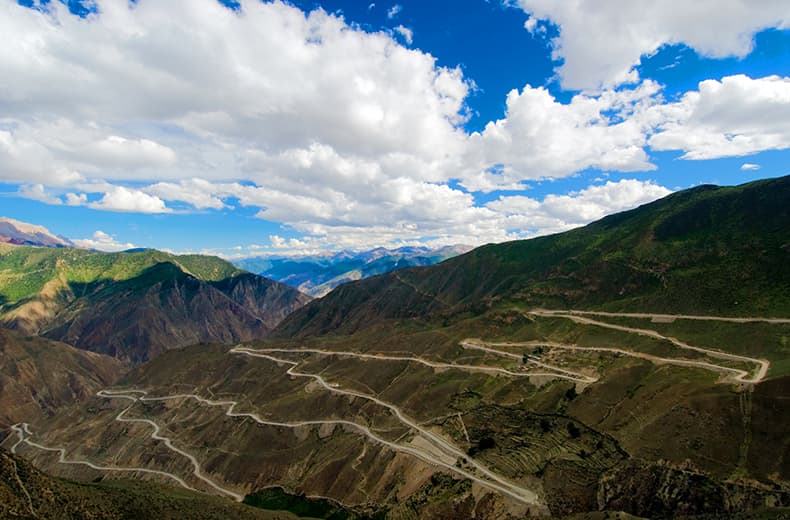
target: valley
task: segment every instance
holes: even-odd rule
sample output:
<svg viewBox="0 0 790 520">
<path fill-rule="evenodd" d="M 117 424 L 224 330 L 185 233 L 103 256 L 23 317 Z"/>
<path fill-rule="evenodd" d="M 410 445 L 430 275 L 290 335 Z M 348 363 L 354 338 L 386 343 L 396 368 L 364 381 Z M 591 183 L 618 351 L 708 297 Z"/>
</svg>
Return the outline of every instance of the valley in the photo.
<svg viewBox="0 0 790 520">
<path fill-rule="evenodd" d="M 57 465 L 81 465 L 100 472 L 125 472 L 176 483 L 189 490 L 199 490 L 241 501 L 248 490 L 221 473 L 207 473 L 205 459 L 193 455 L 187 446 L 194 443 L 174 432 L 190 426 L 170 422 L 174 416 L 193 424 L 195 414 L 203 415 L 205 409 L 215 408 L 228 419 L 250 420 L 260 427 L 292 430 L 342 428 L 385 450 L 411 458 L 438 471 L 469 481 L 490 493 L 530 506 L 533 513 L 547 513 L 544 483 L 516 478 L 501 460 L 477 460 L 468 447 L 473 444 L 469 435 L 468 414 L 451 406 L 434 409 L 437 416 L 411 417 L 416 412 L 393 402 L 362 381 L 344 375 L 347 369 L 334 368 L 332 362 L 382 366 L 391 362 L 404 367 L 397 377 L 409 379 L 412 366 L 419 374 L 426 367 L 438 378 L 447 370 L 497 379 L 526 379 L 534 384 L 551 386 L 553 381 L 571 381 L 576 393 L 597 382 L 607 371 L 570 358 L 561 358 L 559 366 L 541 361 L 554 350 L 622 356 L 645 360 L 658 367 L 670 365 L 718 373 L 718 384 L 738 383 L 753 384 L 764 378 L 770 365 L 767 361 L 694 346 L 646 329 L 618 326 L 579 317 L 584 312 L 537 309 L 523 314 L 528 319 L 566 319 L 583 327 L 593 326 L 666 341 L 678 349 L 679 358 L 660 358 L 636 350 L 564 344 L 545 339 L 523 342 L 462 339 L 456 346 L 456 359 L 462 358 L 463 351 L 478 352 L 476 363 L 444 362 L 432 351 L 419 356 L 372 350 L 351 351 L 332 348 L 247 346 L 239 345 L 224 352 L 223 356 L 250 358 L 248 364 L 258 360 L 271 366 L 266 372 L 280 368 L 288 378 L 308 380 L 301 388 L 303 392 L 333 394 L 368 409 L 362 421 L 357 414 L 329 418 L 324 414 L 296 419 L 292 413 L 278 414 L 260 411 L 261 407 L 244 394 L 230 396 L 227 392 L 218 392 L 219 381 L 195 386 L 205 388 L 202 392 L 163 393 L 164 388 L 157 386 L 110 388 L 99 391 L 97 397 L 109 401 L 104 418 L 92 428 L 111 429 L 110 422 L 139 423 L 148 427 L 147 437 L 169 451 L 168 459 L 187 459 L 181 463 L 166 463 L 162 466 L 123 466 L 122 461 L 140 460 L 140 454 L 129 452 L 111 464 L 96 461 L 97 452 L 92 455 L 90 448 L 81 459 L 68 456 L 63 448 L 51 447 L 61 443 L 59 434 L 44 431 L 35 435 L 27 424 L 14 425 L 17 438 L 8 448 L 15 454 L 22 444 L 45 453 L 24 452 L 37 461 L 51 460 L 46 467 L 57 472 Z M 748 371 L 704 361 L 684 359 L 681 354 L 685 348 L 715 359 L 732 360 L 757 366 Z M 463 432 L 461 439 L 454 427 L 435 428 L 448 415 L 456 414 Z M 347 498 L 329 492 L 328 497 L 346 503 Z M 58 452 L 58 460 L 48 459 L 45 452 Z M 181 380 L 173 389 L 191 386 L 186 380 Z M 684 316 L 666 315 L 662 319 L 683 320 Z M 218 447 L 203 446 L 202 453 L 209 453 Z M 47 438 L 46 445 L 32 439 L 39 437 Z M 639 319 L 654 319 L 653 315 L 638 315 Z M 357 507 L 369 507 L 373 504 L 357 503 Z M 223 449 L 233 451 L 233 445 L 226 444 Z M 694 320 L 705 321 L 705 317 L 695 315 Z M 532 354 L 536 348 L 541 348 L 541 355 Z M 86 430 L 83 435 L 91 438 L 92 432 Z M 101 447 L 101 451 L 114 448 L 109 445 Z"/>
<path fill-rule="evenodd" d="M 111 255 L 5 246 L 5 320 L 17 328 L 4 341 L 30 345 L 15 352 L 16 366 L 39 366 L 48 349 L 88 370 L 75 398 L 62 398 L 12 416 L 0 447 L 54 476 L 102 485 L 124 477 L 216 500 L 298 511 L 320 511 L 352 518 L 471 518 L 479 520 L 606 514 L 642 517 L 723 517 L 741 514 L 770 515 L 790 506 L 790 410 L 790 326 L 782 284 L 786 274 L 787 211 L 771 213 L 770 232 L 755 234 L 744 217 L 742 199 L 759 198 L 765 207 L 784 208 L 787 178 L 730 188 L 690 190 L 559 235 L 483 247 L 433 266 L 404 269 L 344 284 L 317 301 L 213 259 L 148 252 Z M 19 507 L 35 506 L 39 497 L 21 479 L 10 482 Z M 704 240 L 677 230 L 701 213 L 710 214 Z M 46 303 L 48 311 L 34 321 L 20 322 L 19 310 Z M 740 263 L 754 271 L 733 290 L 729 283 Z M 73 342 L 74 347 L 25 335 L 35 332 Z M 155 335 L 126 334 L 155 324 Z M 49 291 L 55 279 L 62 292 Z M 103 379 L 88 377 L 104 369 Z"/>
</svg>

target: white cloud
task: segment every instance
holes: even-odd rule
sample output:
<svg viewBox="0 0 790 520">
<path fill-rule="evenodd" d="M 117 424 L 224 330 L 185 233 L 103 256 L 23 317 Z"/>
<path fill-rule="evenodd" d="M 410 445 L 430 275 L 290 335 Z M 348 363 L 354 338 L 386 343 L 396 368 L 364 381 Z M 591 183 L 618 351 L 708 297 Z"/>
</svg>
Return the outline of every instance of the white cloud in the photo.
<svg viewBox="0 0 790 520">
<path fill-rule="evenodd" d="M 243 170 L 247 154 L 276 157 L 288 151 L 305 150 L 316 144 L 330 148 L 347 160 L 410 166 L 396 173 L 431 182 L 438 167 L 450 171 L 466 136 L 456 126 L 465 120 L 468 86 L 459 69 L 437 67 L 431 55 L 402 47 L 388 33 L 367 33 L 320 9 L 309 14 L 283 3 L 243 2 L 240 11 L 229 10 L 214 0 L 143 0 L 133 3 L 98 0 L 98 15 L 83 19 L 70 15 L 65 6 L 53 1 L 49 15 L 11 3 L 0 4 L 0 31 L 9 39 L 0 58 L 0 84 L 5 117 L 0 128 L 14 128 L 0 135 L 0 153 L 9 138 L 20 160 L 0 162 L 0 179 L 32 181 L 32 169 L 44 184 L 55 182 L 55 164 L 84 178 L 123 181 L 171 181 L 185 179 L 269 181 L 278 172 Z M 22 172 L 7 172 L 9 164 L 30 165 Z M 343 172 L 329 172 L 327 184 Z M 90 53 L 72 51 L 81 48 L 101 49 Z M 29 158 L 46 157 L 40 165 Z"/>
<path fill-rule="evenodd" d="M 544 88 L 526 86 L 521 92 L 514 90 L 508 94 L 505 119 L 489 123 L 482 132 L 472 135 L 466 161 L 467 166 L 476 165 L 479 169 L 464 177 L 463 185 L 472 190 L 519 189 L 519 180 L 563 177 L 590 167 L 606 170 L 633 171 L 654 169 L 644 149 L 650 122 L 642 117 L 648 108 L 658 103 L 659 86 L 650 80 L 633 89 L 605 92 L 599 96 L 577 95 L 567 104 L 560 103 Z"/>
<path fill-rule="evenodd" d="M 695 160 L 747 155 L 766 150 L 776 150 L 790 148 L 790 78 L 774 76 L 757 79 L 742 75 L 736 75 L 717 80 L 700 81 L 699 90 L 686 93 L 680 101 L 656 108 L 659 131 L 649 141 L 651 148 L 657 150 L 684 150 L 683 158 Z"/>
<path fill-rule="evenodd" d="M 91 208 L 125 212 L 154 213 L 166 213 L 171 211 L 160 198 L 150 195 L 139 190 L 127 188 L 122 186 L 114 186 L 111 190 L 105 193 L 100 200 L 86 204 Z"/>
<path fill-rule="evenodd" d="M 535 234 L 544 234 L 564 231 L 591 222 L 609 214 L 630 209 L 668 195 L 671 191 L 650 181 L 642 181 L 630 179 L 625 179 L 617 182 L 609 181 L 602 185 L 590 186 L 583 190 L 565 195 L 549 195 L 542 201 L 523 196 L 502 196 L 486 206 L 506 216 L 508 229 L 521 230 L 521 235 L 527 230 L 533 229 Z"/>
<path fill-rule="evenodd" d="M 43 184 L 35 184 L 31 185 L 22 185 L 17 193 L 22 197 L 42 202 L 53 205 L 59 205 L 63 203 L 61 199 L 53 195 L 47 191 Z"/>
<path fill-rule="evenodd" d="M 430 54 L 398 44 L 396 30 L 370 34 L 321 9 L 308 14 L 283 2 L 244 1 L 236 12 L 212 0 L 140 0 L 136 3 L 97 0 L 98 14 L 83 19 L 70 15 L 61 2 L 52 2 L 48 14 L 0 1 L 0 32 L 7 37 L 0 55 L 0 181 L 36 186 L 28 196 L 101 210 L 164 213 L 185 205 L 204 210 L 226 210 L 237 204 L 304 236 L 291 248 L 363 247 L 423 242 L 438 245 L 476 241 L 498 241 L 570 226 L 599 211 L 588 204 L 583 215 L 559 217 L 544 200 L 541 212 L 508 213 L 505 206 L 479 205 L 470 191 L 523 190 L 525 181 L 569 176 L 588 168 L 624 172 L 653 169 L 646 150 L 680 148 L 692 159 L 696 153 L 732 153 L 675 138 L 708 131 L 748 137 L 752 150 L 777 143 L 759 140 L 761 127 L 784 139 L 788 116 L 764 95 L 775 80 L 741 81 L 739 90 L 725 77 L 717 94 L 701 84 L 698 102 L 691 95 L 666 105 L 657 84 L 647 80 L 632 87 L 577 95 L 569 102 L 557 100 L 545 88 L 526 86 L 507 95 L 507 114 L 471 136 L 460 128 L 469 115 L 466 100 L 472 85 L 458 68 L 440 68 Z M 744 110 L 704 115 L 706 99 Z M 546 27 L 539 17 L 531 17 L 534 32 Z M 733 121 L 739 118 L 752 125 L 741 129 Z M 574 194 L 568 202 L 586 201 Z M 706 116 L 716 124 L 705 128 Z"/>
<path fill-rule="evenodd" d="M 740 168 L 740 170 L 745 171 L 756 171 L 761 169 L 761 167 L 759 164 L 749 163 L 743 163 Z"/>
<path fill-rule="evenodd" d="M 555 59 L 563 61 L 557 70 L 563 86 L 568 89 L 582 90 L 609 87 L 638 80 L 638 75 L 634 68 L 643 56 L 652 54 L 665 45 L 683 43 L 705 56 L 718 58 L 730 56 L 744 57 L 752 50 L 754 33 L 767 28 L 787 28 L 790 23 L 790 3 L 782 0 L 664 0 L 618 0 L 602 2 L 593 2 L 585 0 L 517 0 L 517 4 L 530 15 L 527 29 L 534 28 L 540 19 L 559 26 L 559 35 L 553 42 Z"/>
<path fill-rule="evenodd" d="M 413 31 L 409 28 L 402 25 L 399 25 L 394 28 L 394 31 L 401 35 L 408 45 L 413 43 Z"/>
<path fill-rule="evenodd" d="M 91 238 L 77 239 L 71 239 L 77 247 L 85 249 L 93 249 L 101 251 L 113 252 L 126 250 L 135 248 L 136 246 L 131 243 L 122 243 L 117 241 L 114 236 L 108 234 L 100 230 L 96 230 Z"/>
<path fill-rule="evenodd" d="M 175 152 L 168 147 L 147 139 L 129 139 L 115 135 L 111 135 L 99 141 L 89 144 L 84 152 L 92 164 L 121 163 L 126 170 L 152 166 L 166 166 L 175 162 L 176 158 Z"/>
<path fill-rule="evenodd" d="M 65 194 L 66 204 L 70 206 L 82 206 L 87 204 L 87 194 L 83 193 L 76 193 L 70 192 Z"/>
<path fill-rule="evenodd" d="M 392 19 L 398 15 L 403 9 L 402 5 L 398 4 L 396 4 L 387 10 L 387 18 Z"/>
<path fill-rule="evenodd" d="M 151 185 L 145 188 L 145 193 L 159 198 L 165 200 L 186 202 L 198 209 L 222 209 L 228 207 L 219 196 L 214 195 L 215 192 L 222 191 L 208 181 L 201 179 L 191 179 L 181 181 L 178 183 L 162 182 Z"/>
</svg>

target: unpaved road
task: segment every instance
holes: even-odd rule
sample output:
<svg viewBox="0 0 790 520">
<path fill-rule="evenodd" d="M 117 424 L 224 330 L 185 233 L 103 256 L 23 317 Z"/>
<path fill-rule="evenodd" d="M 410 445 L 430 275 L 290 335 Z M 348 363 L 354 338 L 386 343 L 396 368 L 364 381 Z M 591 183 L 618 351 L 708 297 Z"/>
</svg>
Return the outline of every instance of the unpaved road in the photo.
<svg viewBox="0 0 790 520">
<path fill-rule="evenodd" d="M 565 310 L 535 309 L 532 313 L 542 313 L 546 315 L 556 314 L 561 315 L 566 314 L 611 317 L 640 318 L 650 319 L 658 321 L 673 321 L 677 319 L 708 321 L 718 321 L 738 323 L 761 322 L 780 324 L 786 324 L 790 323 L 790 319 L 784 318 L 750 317 L 728 317 L 714 316 L 692 315 L 680 315 L 645 313 L 620 313 L 599 311 Z"/>
<path fill-rule="evenodd" d="M 153 421 L 146 419 L 125 417 L 126 412 L 139 400 L 145 400 L 145 397 L 140 397 L 135 394 L 143 393 L 139 391 L 116 392 L 105 390 L 97 392 L 98 396 L 110 399 L 117 398 L 131 400 L 132 404 L 120 412 L 115 418 L 115 421 L 131 423 L 144 423 L 150 425 L 153 429 L 153 433 L 149 436 L 153 439 L 162 441 L 170 450 L 188 459 L 191 463 L 193 467 L 193 475 L 217 491 L 234 499 L 234 500 L 241 502 L 245 496 L 218 485 L 204 474 L 200 464 L 194 456 L 174 446 L 171 439 L 161 435 L 161 427 Z"/>
<path fill-rule="evenodd" d="M 472 350 L 477 350 L 493 354 L 518 360 L 523 362 L 523 354 L 519 354 L 497 349 L 491 347 L 500 346 L 537 346 L 537 343 L 493 343 L 471 338 L 465 340 L 460 343 L 461 347 Z M 586 383 L 594 383 L 598 379 L 587 375 L 540 362 L 536 356 L 528 355 L 527 358 L 529 363 L 555 371 L 550 373 L 534 374 L 532 375 L 543 375 Z M 556 344 L 549 344 L 541 341 L 540 345 L 558 346 Z"/>
<path fill-rule="evenodd" d="M 398 361 L 413 362 L 437 369 L 454 369 L 472 372 L 477 372 L 501 374 L 514 377 L 524 377 L 547 376 L 578 380 L 574 373 L 539 363 L 536 365 L 563 372 L 559 374 L 554 372 L 518 372 L 502 368 L 479 365 L 472 365 L 438 362 L 410 356 L 397 356 L 382 354 L 359 353 L 355 352 L 300 348 L 296 349 L 282 348 L 270 348 L 266 349 L 256 349 L 255 352 L 262 353 L 308 353 L 327 356 L 349 357 L 363 359 Z M 523 357 L 512 355 L 520 361 Z"/>
<path fill-rule="evenodd" d="M 163 471 L 137 467 L 101 466 L 86 460 L 76 459 L 70 460 L 66 459 L 65 450 L 61 448 L 54 448 L 43 445 L 30 440 L 31 432 L 27 423 L 19 423 L 10 427 L 18 434 L 18 442 L 9 450 L 14 454 L 19 444 L 24 443 L 28 445 L 44 451 L 55 452 L 59 452 L 59 463 L 66 464 L 81 465 L 85 465 L 99 471 L 116 472 L 136 472 L 153 474 L 171 479 L 175 481 L 183 487 L 189 490 L 198 492 L 198 490 L 189 485 L 181 478 L 174 474 Z"/>
<path fill-rule="evenodd" d="M 432 457 L 439 461 L 443 456 L 450 456 L 453 460 L 466 459 L 468 463 L 479 475 L 442 461 L 441 466 L 451 470 L 490 489 L 492 489 L 530 505 L 541 505 L 537 494 L 533 491 L 518 486 L 506 480 L 479 463 L 470 458 L 462 451 L 438 435 L 420 426 L 417 422 L 405 415 L 399 407 L 384 401 L 375 396 L 352 390 L 345 390 L 329 383 L 321 376 L 317 374 L 305 373 L 297 371 L 298 363 L 288 360 L 279 358 L 251 349 L 240 347 L 236 347 L 228 352 L 235 354 L 240 354 L 267 359 L 277 363 L 291 365 L 286 373 L 292 376 L 313 379 L 328 391 L 338 394 L 368 400 L 390 410 L 402 423 L 418 433 L 432 446 L 440 451 Z M 488 478 L 483 478 L 479 474 L 483 475 Z"/>
<path fill-rule="evenodd" d="M 355 429 L 372 440 L 398 452 L 406 453 L 430 464 L 443 468 L 526 504 L 542 506 L 537 494 L 507 481 L 473 460 L 467 458 L 466 454 L 439 436 L 420 426 L 413 420 L 407 417 L 399 408 L 376 397 L 359 392 L 341 389 L 329 383 L 320 376 L 296 371 L 298 363 L 248 349 L 236 347 L 231 353 L 263 358 L 282 364 L 291 365 L 286 373 L 291 376 L 309 378 L 318 382 L 323 388 L 334 393 L 369 400 L 390 410 L 401 422 L 423 438 L 424 442 L 414 445 L 404 445 L 389 441 L 379 436 L 364 425 L 345 420 L 315 420 L 286 422 L 265 420 L 255 413 L 237 412 L 238 401 L 209 399 L 193 394 L 181 394 L 165 396 L 148 396 L 144 389 L 102 390 L 97 395 L 109 399 L 122 399 L 131 401 L 130 405 L 121 410 L 114 418 L 120 422 L 141 422 L 153 427 L 151 438 L 162 442 L 172 451 L 188 459 L 192 463 L 194 476 L 222 494 L 241 502 L 243 496 L 214 482 L 205 475 L 199 461 L 192 455 L 174 445 L 171 439 L 161 434 L 161 427 L 153 421 L 146 419 L 130 418 L 125 415 L 135 403 L 192 399 L 204 405 L 224 407 L 227 417 L 247 417 L 262 425 L 291 428 L 321 425 L 341 425 Z M 82 464 L 101 471 L 118 471 L 150 473 L 170 478 L 186 489 L 198 491 L 177 475 L 163 471 L 137 467 L 102 466 L 86 460 L 67 460 L 63 448 L 51 448 L 30 440 L 31 434 L 27 424 L 13 426 L 19 439 L 11 449 L 13 453 L 21 442 L 46 451 L 54 451 L 60 453 L 59 462 L 66 464 Z M 460 458 L 465 458 L 472 471 L 453 465 Z"/>
<path fill-rule="evenodd" d="M 680 348 L 703 353 L 711 357 L 755 364 L 759 365 L 753 376 L 747 371 L 722 366 L 704 362 L 685 360 L 672 360 L 668 358 L 660 358 L 636 352 L 614 349 L 621 353 L 647 359 L 658 359 L 665 363 L 682 364 L 688 366 L 697 366 L 701 368 L 711 369 L 734 374 L 731 380 L 741 383 L 757 383 L 763 380 L 766 376 L 770 367 L 770 362 L 765 359 L 753 358 L 690 345 L 673 337 L 663 335 L 654 330 L 636 328 L 604 322 L 585 317 L 578 314 L 586 311 L 565 312 L 561 311 L 537 309 L 526 313 L 544 317 L 556 317 L 568 319 L 577 323 L 596 326 L 636 334 L 670 342 Z M 643 317 L 651 317 L 646 313 Z M 607 350 L 598 348 L 597 350 Z"/>
</svg>

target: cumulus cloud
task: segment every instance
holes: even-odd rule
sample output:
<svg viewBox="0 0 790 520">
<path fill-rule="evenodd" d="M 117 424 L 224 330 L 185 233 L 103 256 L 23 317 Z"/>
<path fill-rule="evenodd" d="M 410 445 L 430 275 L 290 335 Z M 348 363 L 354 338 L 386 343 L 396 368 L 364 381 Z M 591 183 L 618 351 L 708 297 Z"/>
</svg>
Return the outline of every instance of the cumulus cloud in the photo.
<svg viewBox="0 0 790 520">
<path fill-rule="evenodd" d="M 244 169 L 247 155 L 274 157 L 308 151 L 316 144 L 330 148 L 347 161 L 387 164 L 401 175 L 434 182 L 437 168 L 452 169 L 452 158 L 462 149 L 465 133 L 457 127 L 466 120 L 465 100 L 469 87 L 460 70 L 437 66 L 431 55 L 402 47 L 388 33 L 367 33 L 320 9 L 307 14 L 285 3 L 243 2 L 239 11 L 227 9 L 214 0 L 177 0 L 128 3 L 101 0 L 96 3 L 98 14 L 84 19 L 72 15 L 58 2 L 49 3 L 50 14 L 9 3 L 0 4 L 0 29 L 10 40 L 0 58 L 0 88 L 5 116 L 0 137 L 0 156 L 6 147 L 21 158 L 0 162 L 0 179 L 30 181 L 34 170 L 39 182 L 53 181 L 57 164 L 82 177 L 124 181 L 236 178 L 258 182 L 279 175 L 274 171 Z M 330 184 L 343 172 L 329 172 L 324 181 Z M 78 48 L 101 49 L 91 53 L 66 52 Z M 41 164 L 28 160 L 34 157 L 47 158 Z"/>
<path fill-rule="evenodd" d="M 560 177 L 591 167 L 604 170 L 633 171 L 654 169 L 644 149 L 649 121 L 642 116 L 648 108 L 658 103 L 659 86 L 651 81 L 645 81 L 635 89 L 608 91 L 596 96 L 577 95 L 567 104 L 560 103 L 543 87 L 534 88 L 527 85 L 522 91 L 513 90 L 508 94 L 505 118 L 488 124 L 483 131 L 472 135 L 468 151 L 467 164 L 478 165 L 478 170 L 462 180 L 469 190 L 490 191 L 500 189 L 518 189 L 520 180 Z"/>
<path fill-rule="evenodd" d="M 59 205 L 64 202 L 58 197 L 48 192 L 43 184 L 33 184 L 31 185 L 22 185 L 17 193 L 22 197 L 42 202 L 53 205 Z"/>
<path fill-rule="evenodd" d="M 398 15 L 403 9 L 402 5 L 398 4 L 395 4 L 387 10 L 387 18 L 392 19 Z"/>
<path fill-rule="evenodd" d="M 51 203 L 87 206 L 98 210 L 161 213 L 187 209 L 224 210 L 239 205 L 303 235 L 300 249 L 402 244 L 419 240 L 441 245 L 478 240 L 506 240 L 582 222 L 597 211 L 587 208 L 584 218 L 558 217 L 539 201 L 528 199 L 521 218 L 508 209 L 518 198 L 499 205 L 480 205 L 474 192 L 525 189 L 524 181 L 565 177 L 588 168 L 624 172 L 653 169 L 647 150 L 680 149 L 690 158 L 783 146 L 788 118 L 781 97 L 770 98 L 769 91 L 784 92 L 783 79 L 741 80 L 721 79 L 718 90 L 707 85 L 673 103 L 665 103 L 658 84 L 647 80 L 628 87 L 579 94 L 568 102 L 557 100 L 547 89 L 528 85 L 507 95 L 505 116 L 470 136 L 462 128 L 470 112 L 465 102 L 472 86 L 459 68 L 440 67 L 431 55 L 398 43 L 410 35 L 398 28 L 371 34 L 319 9 L 308 14 L 284 2 L 242 2 L 238 10 L 227 9 L 214 0 L 120 1 L 96 0 L 97 13 L 84 19 L 71 15 L 61 2 L 50 2 L 48 14 L 0 1 L 0 32 L 7 36 L 0 60 L 0 181 L 26 185 L 27 196 Z M 750 141 L 714 147 L 707 133 Z M 547 23 L 536 13 L 531 30 L 538 31 Z M 726 102 L 736 111 L 705 112 Z M 540 213 L 527 211 L 532 203 L 543 205 Z M 577 193 L 568 202 L 582 202 Z"/>
<path fill-rule="evenodd" d="M 178 201 L 188 203 L 198 209 L 222 209 L 228 207 L 216 193 L 226 196 L 230 193 L 223 191 L 220 187 L 216 187 L 211 183 L 202 179 L 189 179 L 177 183 L 167 182 L 161 182 L 146 187 L 145 192 L 160 199 L 165 200 Z"/>
<path fill-rule="evenodd" d="M 124 212 L 153 213 L 166 213 L 171 211 L 160 198 L 147 194 L 142 191 L 121 186 L 114 186 L 102 196 L 100 200 L 86 204 L 91 208 Z"/>
<path fill-rule="evenodd" d="M 136 246 L 131 243 L 122 243 L 117 241 L 115 237 L 100 230 L 96 230 L 93 234 L 92 238 L 72 239 L 72 241 L 77 247 L 85 249 L 92 249 L 101 251 L 114 252 L 135 248 Z"/>
<path fill-rule="evenodd" d="M 776 76 L 754 79 L 744 75 L 736 75 L 717 80 L 702 81 L 699 85 L 699 90 L 686 93 L 679 102 L 665 105 L 657 108 L 660 130 L 648 141 L 652 149 L 659 150 L 684 150 L 683 158 L 695 160 L 747 155 L 766 150 L 786 149 L 790 147 L 790 78 Z"/>
<path fill-rule="evenodd" d="M 523 196 L 501 196 L 496 200 L 488 203 L 487 207 L 505 215 L 508 228 L 518 230 L 523 234 L 525 230 L 533 229 L 535 234 L 544 234 L 564 231 L 591 222 L 609 214 L 630 209 L 668 195 L 672 191 L 650 181 L 642 181 L 631 179 L 627 179 L 616 182 L 609 181 L 602 185 L 594 185 L 580 191 L 562 195 L 547 195 L 542 202 Z"/>
<path fill-rule="evenodd" d="M 517 0 L 517 5 L 530 15 L 527 28 L 533 30 L 540 20 L 558 26 L 559 34 L 553 42 L 555 60 L 562 61 L 557 70 L 563 86 L 568 89 L 581 90 L 605 88 L 639 80 L 635 68 L 643 56 L 654 53 L 663 46 L 683 43 L 705 56 L 720 58 L 730 56 L 744 57 L 752 50 L 754 33 L 767 28 L 787 28 L 790 23 L 790 3 L 776 0 L 702 0 L 688 1 L 620 0 L 604 2 L 592 2 L 584 0 Z"/>
</svg>

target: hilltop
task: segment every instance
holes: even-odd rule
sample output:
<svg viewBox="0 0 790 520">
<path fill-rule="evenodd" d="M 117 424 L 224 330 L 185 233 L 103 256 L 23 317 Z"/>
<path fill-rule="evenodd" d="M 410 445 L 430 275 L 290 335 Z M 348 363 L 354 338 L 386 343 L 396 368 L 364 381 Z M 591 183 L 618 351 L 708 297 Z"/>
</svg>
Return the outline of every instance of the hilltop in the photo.
<svg viewBox="0 0 790 520">
<path fill-rule="evenodd" d="M 307 302 L 309 298 L 286 285 L 245 272 L 218 258 L 198 255 L 174 255 L 154 250 L 134 252 L 108 253 L 69 248 L 57 249 L 6 245 L 0 245 L 0 323 L 5 327 L 62 341 L 83 349 L 109 354 L 122 360 L 137 363 L 145 361 L 165 350 L 205 341 L 234 342 L 263 337 L 291 311 Z"/>
</svg>

